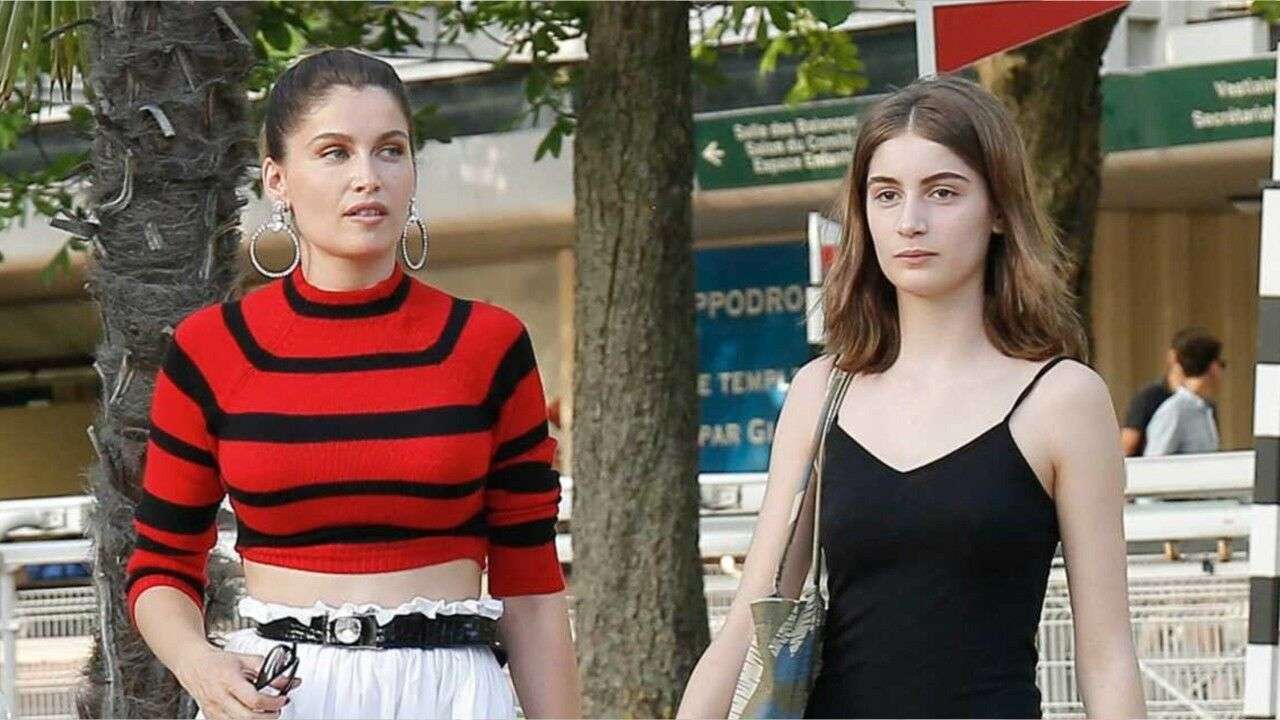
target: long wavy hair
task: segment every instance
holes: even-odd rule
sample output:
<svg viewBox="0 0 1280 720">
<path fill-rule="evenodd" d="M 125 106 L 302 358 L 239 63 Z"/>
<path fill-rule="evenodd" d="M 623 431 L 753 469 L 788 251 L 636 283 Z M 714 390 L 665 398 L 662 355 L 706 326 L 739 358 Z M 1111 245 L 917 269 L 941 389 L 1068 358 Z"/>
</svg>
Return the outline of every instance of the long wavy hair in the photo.
<svg viewBox="0 0 1280 720">
<path fill-rule="evenodd" d="M 947 147 L 980 173 L 1003 220 L 1003 233 L 992 235 L 984 270 L 984 324 L 987 336 L 1004 355 L 1036 361 L 1063 354 L 1087 361 L 1087 341 L 1067 278 L 1064 248 L 1047 216 L 1035 200 L 1034 183 L 1025 148 L 1009 113 L 994 96 L 972 81 L 950 76 L 922 79 L 889 95 L 870 109 L 858 128 L 853 155 L 834 214 L 842 226 L 839 249 L 824 284 L 823 298 L 827 351 L 838 356 L 841 368 L 849 372 L 883 372 L 895 362 L 900 350 L 900 331 L 896 290 L 878 264 L 866 214 L 867 173 L 874 151 L 887 140 L 909 132 Z"/>
</svg>

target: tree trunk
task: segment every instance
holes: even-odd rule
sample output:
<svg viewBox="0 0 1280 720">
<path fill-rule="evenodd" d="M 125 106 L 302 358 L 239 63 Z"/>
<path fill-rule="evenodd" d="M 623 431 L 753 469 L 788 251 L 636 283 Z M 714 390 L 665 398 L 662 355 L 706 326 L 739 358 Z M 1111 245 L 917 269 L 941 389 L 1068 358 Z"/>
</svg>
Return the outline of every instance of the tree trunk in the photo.
<svg viewBox="0 0 1280 720">
<path fill-rule="evenodd" d="M 1059 230 L 1068 255 L 1071 287 L 1077 293 L 1079 310 L 1092 346 L 1091 315 L 1091 257 L 1099 194 L 1102 157 L 1100 146 L 1101 100 L 1099 71 L 1102 57 L 1120 13 L 1112 12 L 1041 40 L 980 62 L 976 68 L 982 84 L 1005 103 L 1014 115 L 1036 176 L 1038 200 Z"/>
<path fill-rule="evenodd" d="M 587 717 L 662 717 L 674 714 L 685 682 L 709 639 L 698 540 L 696 344 L 693 304 L 694 277 L 691 252 L 692 124 L 689 7 L 685 2 L 598 3 L 590 7 L 588 43 L 574 148 L 577 289 L 575 302 L 574 481 L 573 522 L 575 621 L 584 687 L 584 711 Z"/>
<path fill-rule="evenodd" d="M 195 709 L 167 669 L 155 658 L 128 621 L 124 604 L 123 567 L 136 539 L 131 522 L 139 496 L 153 382 L 174 325 L 191 310 L 222 300 L 234 285 L 239 213 L 245 201 L 236 194 L 255 155 L 243 82 L 254 63 L 251 38 L 255 11 L 251 4 L 106 2 L 95 5 L 97 29 L 93 39 L 90 83 L 98 97 L 93 109 L 97 122 L 92 148 L 93 181 L 87 204 L 94 209 L 100 226 L 87 288 L 100 305 L 104 329 L 95 354 L 103 389 L 100 413 L 89 430 L 99 457 L 89 471 L 89 489 L 96 501 L 88 531 L 93 544 L 99 612 L 94 648 L 78 703 L 81 717 L 191 717 Z"/>
</svg>

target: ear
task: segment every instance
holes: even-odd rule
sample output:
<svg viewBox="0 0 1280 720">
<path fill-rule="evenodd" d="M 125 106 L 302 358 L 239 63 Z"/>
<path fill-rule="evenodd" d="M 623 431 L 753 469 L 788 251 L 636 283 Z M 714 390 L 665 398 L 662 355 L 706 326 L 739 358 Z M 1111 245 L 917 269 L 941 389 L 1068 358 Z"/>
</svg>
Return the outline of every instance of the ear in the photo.
<svg viewBox="0 0 1280 720">
<path fill-rule="evenodd" d="M 271 201 L 287 199 L 287 181 L 284 174 L 282 165 L 273 158 L 268 157 L 263 159 L 261 167 L 261 177 L 263 189 Z"/>
</svg>

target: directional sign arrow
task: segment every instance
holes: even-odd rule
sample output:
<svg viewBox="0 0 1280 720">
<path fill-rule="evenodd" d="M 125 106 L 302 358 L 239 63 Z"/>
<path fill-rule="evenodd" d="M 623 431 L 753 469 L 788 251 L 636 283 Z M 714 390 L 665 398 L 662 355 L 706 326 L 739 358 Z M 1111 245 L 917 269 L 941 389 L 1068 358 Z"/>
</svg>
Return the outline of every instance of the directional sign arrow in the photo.
<svg viewBox="0 0 1280 720">
<path fill-rule="evenodd" d="M 717 167 L 721 166 L 726 152 L 718 147 L 718 141 L 713 140 L 702 151 L 701 156 L 709 163 Z"/>
</svg>

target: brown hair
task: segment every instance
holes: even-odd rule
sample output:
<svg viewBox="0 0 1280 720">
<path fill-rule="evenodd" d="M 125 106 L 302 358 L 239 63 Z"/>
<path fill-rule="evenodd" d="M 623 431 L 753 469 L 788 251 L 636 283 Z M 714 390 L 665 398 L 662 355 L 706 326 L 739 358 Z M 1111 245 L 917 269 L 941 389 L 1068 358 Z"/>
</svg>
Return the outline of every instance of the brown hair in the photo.
<svg viewBox="0 0 1280 720">
<path fill-rule="evenodd" d="M 1187 377 L 1200 377 L 1206 374 L 1213 362 L 1220 360 L 1222 349 L 1222 342 L 1214 336 L 1204 327 L 1195 326 L 1181 329 L 1174 337 L 1171 344 L 1174 350 L 1178 363 Z"/>
<path fill-rule="evenodd" d="M 1004 224 L 1004 233 L 992 235 L 986 260 L 984 284 L 984 324 L 988 337 L 1003 354 L 1032 361 L 1063 355 L 1086 360 L 1087 343 L 1066 277 L 1064 250 L 1044 211 L 1036 204 L 1032 177 L 1024 147 L 1010 115 L 996 98 L 972 81 L 948 76 L 918 80 L 886 97 L 870 109 L 858 128 L 851 162 L 835 213 L 842 226 L 840 246 L 823 288 L 827 351 L 839 356 L 842 369 L 852 372 L 883 372 L 898 359 L 900 336 L 896 291 L 877 263 L 866 214 L 867 173 L 874 151 L 888 139 L 910 132 L 947 147 L 982 175 Z"/>
<path fill-rule="evenodd" d="M 281 162 L 285 155 L 285 138 L 333 86 L 347 86 L 359 89 L 368 86 L 381 88 L 390 93 L 404 115 L 411 138 L 409 150 L 412 155 L 416 146 L 413 140 L 414 127 L 413 116 L 405 86 L 392 66 L 384 61 L 359 51 L 344 48 L 323 50 L 303 57 L 283 72 L 273 86 L 267 99 L 262 127 L 259 138 L 260 157 L 271 157 Z"/>
</svg>

